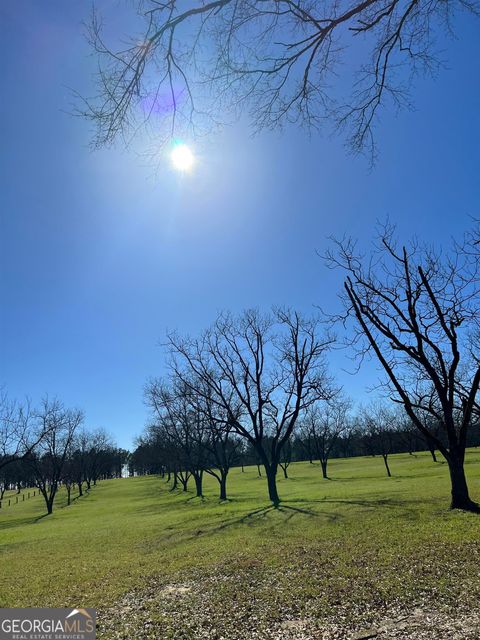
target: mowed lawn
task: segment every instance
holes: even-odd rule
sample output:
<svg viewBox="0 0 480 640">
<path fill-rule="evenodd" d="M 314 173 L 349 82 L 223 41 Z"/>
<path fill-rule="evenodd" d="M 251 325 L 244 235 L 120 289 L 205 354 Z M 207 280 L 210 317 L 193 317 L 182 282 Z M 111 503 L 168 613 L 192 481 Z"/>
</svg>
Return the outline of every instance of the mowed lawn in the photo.
<svg viewBox="0 0 480 640">
<path fill-rule="evenodd" d="M 153 633 L 141 637 L 196 638 L 194 630 L 179 635 L 176 614 L 181 598 L 160 611 L 154 595 L 171 585 L 183 585 L 200 596 L 207 613 L 197 625 L 211 625 L 214 618 L 232 618 L 235 607 L 243 607 L 250 624 L 261 625 L 286 618 L 323 620 L 333 616 L 366 620 L 374 610 L 430 604 L 447 607 L 474 606 L 480 594 L 480 516 L 449 510 L 448 468 L 443 462 L 433 463 L 428 453 L 391 455 L 392 478 L 387 478 L 381 457 L 332 460 L 329 466 L 330 480 L 322 480 L 319 464 L 295 463 L 288 468 L 289 480 L 279 475 L 280 509 L 271 509 L 267 497 L 265 477 L 259 478 L 255 467 L 232 470 L 229 479 L 229 502 L 219 503 L 217 481 L 206 475 L 204 501 L 194 497 L 192 481 L 189 493 L 171 492 L 163 479 L 154 476 L 103 481 L 68 507 L 61 493 L 53 516 L 44 516 L 44 503 L 40 496 L 0 510 L 0 606 L 92 606 L 104 612 L 125 602 L 125 594 L 148 594 L 142 605 Z M 480 450 L 468 451 L 467 470 L 472 497 L 480 500 Z M 202 637 L 231 637 L 226 620 L 223 632 Z M 116 636 L 128 638 L 130 631 Z"/>
</svg>

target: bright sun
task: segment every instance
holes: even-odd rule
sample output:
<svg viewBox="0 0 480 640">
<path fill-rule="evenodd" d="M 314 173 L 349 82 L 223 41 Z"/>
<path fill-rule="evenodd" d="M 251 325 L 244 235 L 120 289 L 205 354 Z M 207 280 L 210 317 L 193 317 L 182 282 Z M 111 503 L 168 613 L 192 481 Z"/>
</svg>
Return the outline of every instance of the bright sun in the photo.
<svg viewBox="0 0 480 640">
<path fill-rule="evenodd" d="M 170 156 L 173 167 L 178 171 L 187 172 L 191 170 L 194 164 L 195 160 L 194 156 L 190 148 L 186 144 L 182 143 L 179 143 L 174 146 Z"/>
</svg>

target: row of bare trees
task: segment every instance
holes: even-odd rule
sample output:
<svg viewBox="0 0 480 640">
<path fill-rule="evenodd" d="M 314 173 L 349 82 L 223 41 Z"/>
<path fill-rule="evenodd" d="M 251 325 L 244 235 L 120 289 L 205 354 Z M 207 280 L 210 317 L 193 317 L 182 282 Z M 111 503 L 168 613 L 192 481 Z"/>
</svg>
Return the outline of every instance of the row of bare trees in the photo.
<svg viewBox="0 0 480 640">
<path fill-rule="evenodd" d="M 336 392 L 326 369 L 325 355 L 333 339 L 322 330 L 317 320 L 309 319 L 287 309 L 274 309 L 266 315 L 252 309 L 238 316 L 222 313 L 213 325 L 198 338 L 182 337 L 175 334 L 169 334 L 170 376 L 167 380 L 153 380 L 147 385 L 146 397 L 153 416 L 148 430 L 166 443 L 175 445 L 189 463 L 181 468 L 181 460 L 177 461 L 176 478 L 187 472 L 194 476 L 199 496 L 204 470 L 214 475 L 220 483 L 222 497 L 226 497 L 226 477 L 237 450 L 239 437 L 251 446 L 265 470 L 269 496 L 273 504 L 278 504 L 277 473 L 283 451 L 302 416 L 320 400 L 329 400 Z"/>
<path fill-rule="evenodd" d="M 194 479 L 197 498 L 203 496 L 203 478 L 205 473 L 214 477 L 219 482 L 219 496 L 221 500 L 227 500 L 227 480 L 230 469 L 234 466 L 257 465 L 261 477 L 261 467 L 265 468 L 270 498 L 275 505 L 279 500 L 276 484 L 276 476 L 279 466 L 287 479 L 287 469 L 293 458 L 298 460 L 309 446 L 313 455 L 320 461 L 325 479 L 327 475 L 327 464 L 338 438 L 351 429 L 351 420 L 348 414 L 349 403 L 340 400 L 336 405 L 331 399 L 318 402 L 299 416 L 297 427 L 281 446 L 275 442 L 275 433 L 267 424 L 262 439 L 262 450 L 271 464 L 267 467 L 257 445 L 251 440 L 240 434 L 233 422 L 215 416 L 211 407 L 206 406 L 196 393 L 182 384 L 178 389 L 159 381 L 151 381 L 147 388 L 147 397 L 152 410 L 152 419 L 132 456 L 131 467 L 138 473 L 158 473 L 172 481 L 172 490 L 181 486 L 185 492 L 190 478 Z M 275 477 L 271 479 L 272 465 L 276 464 Z"/>
<path fill-rule="evenodd" d="M 176 459 L 173 476 L 185 484 L 192 474 L 200 496 L 203 472 L 214 474 L 220 482 L 222 498 L 226 496 L 225 484 L 228 469 L 238 452 L 238 439 L 249 446 L 265 470 L 269 496 L 275 506 L 280 502 L 276 481 L 279 465 L 285 468 L 292 439 L 301 429 L 310 431 L 325 477 L 332 446 L 331 433 L 340 435 L 347 426 L 350 403 L 342 398 L 327 370 L 326 355 L 336 339 L 327 327 L 341 326 L 346 346 L 361 362 L 372 357 L 384 374 L 379 383 L 384 398 L 389 398 L 394 409 L 381 405 L 363 415 L 364 427 L 378 444 L 388 474 L 392 425 L 402 419 L 417 430 L 434 457 L 437 449 L 446 460 L 451 475 L 451 507 L 478 512 L 478 505 L 470 499 L 464 465 L 468 436 L 480 415 L 480 311 L 479 307 L 480 237 L 478 226 L 443 253 L 414 241 L 408 246 L 397 246 L 393 227 L 383 226 L 370 256 L 362 257 L 352 239 L 339 240 L 325 258 L 331 268 L 340 268 L 346 275 L 341 313 L 312 319 L 288 309 L 275 308 L 267 315 L 251 309 L 237 316 L 222 312 L 212 326 L 197 337 L 168 336 L 170 377 L 148 383 L 145 395 L 152 414 L 147 440 L 161 442 Z"/>
<path fill-rule="evenodd" d="M 154 401 L 156 418 L 149 424 L 130 458 L 130 470 L 136 474 L 158 474 L 172 482 L 172 490 L 180 488 L 187 492 L 188 482 L 193 478 L 197 497 L 202 497 L 204 473 L 213 476 L 219 482 L 219 499 L 227 500 L 227 480 L 230 469 L 235 465 L 245 471 L 245 466 L 257 465 L 258 476 L 262 478 L 262 462 L 255 448 L 232 428 L 206 418 L 192 403 L 193 394 L 181 392 L 174 398 L 166 386 L 153 380 L 148 387 L 149 402 Z M 290 463 L 298 461 L 318 462 L 324 479 L 328 479 L 328 463 L 331 458 L 359 456 L 379 456 L 383 461 L 387 476 L 391 478 L 389 455 L 406 451 L 412 455 L 418 451 L 430 451 L 433 462 L 437 462 L 435 443 L 422 435 L 401 408 L 385 401 L 375 401 L 352 412 L 352 402 L 338 394 L 327 401 L 319 401 L 302 415 L 294 432 L 280 452 L 278 464 L 287 480 Z M 476 427 L 469 441 L 470 446 L 480 445 L 480 425 Z M 440 438 L 439 425 L 430 425 Z M 166 403 L 169 418 L 165 421 L 163 411 Z"/>
<path fill-rule="evenodd" d="M 151 415 L 147 440 L 157 439 L 172 458 L 174 478 L 185 484 L 192 475 L 201 496 L 203 473 L 211 473 L 219 480 L 221 496 L 225 498 L 227 473 L 237 453 L 238 440 L 249 446 L 265 470 L 269 497 L 276 506 L 280 500 L 276 482 L 279 465 L 286 469 L 289 447 L 302 425 L 310 424 L 325 474 L 330 451 L 327 439 L 322 439 L 322 423 L 334 429 L 342 426 L 348 407 L 327 370 L 326 355 L 337 339 L 328 327 L 341 326 L 346 347 L 362 361 L 372 357 L 383 374 L 378 385 L 417 430 L 433 453 L 437 449 L 447 462 L 451 477 L 451 507 L 478 512 L 479 506 L 470 498 L 464 466 L 468 438 L 480 415 L 480 234 L 478 225 L 443 253 L 416 242 L 398 247 L 392 227 L 383 226 L 371 255 L 363 257 L 351 239 L 338 240 L 326 257 L 328 265 L 345 273 L 342 313 L 311 319 L 289 309 L 276 308 L 266 314 L 252 309 L 238 315 L 221 313 L 212 326 L 197 337 L 168 335 L 170 376 L 163 380 L 151 380 L 145 392 Z M 84 418 L 80 411 L 65 409 L 61 403 L 46 400 L 38 410 L 8 402 L 3 394 L 0 410 L 0 469 L 18 459 L 29 460 L 49 510 L 70 458 L 75 436 Z M 368 428 L 380 442 L 391 420 L 390 411 L 383 409 L 365 420 Z M 67 482 L 79 484 L 72 463 Z M 382 447 L 386 469 L 389 474 L 387 447 Z M 321 406 L 322 422 L 317 418 Z"/>
<path fill-rule="evenodd" d="M 28 401 L 23 404 L 9 400 L 4 391 L 0 399 L 0 442 L 1 446 L 0 465 L 0 492 L 2 497 L 6 489 L 36 486 L 44 499 L 48 515 L 52 513 L 55 499 L 61 486 L 65 486 L 69 505 L 73 486 L 77 486 L 79 495 L 83 495 L 83 487 L 89 489 L 101 477 L 110 477 L 121 474 L 121 467 L 126 457 L 126 452 L 116 449 L 107 434 L 101 429 L 93 431 L 85 429 L 83 412 L 77 409 L 66 408 L 59 400 L 43 399 L 38 407 L 32 407 Z"/>
</svg>

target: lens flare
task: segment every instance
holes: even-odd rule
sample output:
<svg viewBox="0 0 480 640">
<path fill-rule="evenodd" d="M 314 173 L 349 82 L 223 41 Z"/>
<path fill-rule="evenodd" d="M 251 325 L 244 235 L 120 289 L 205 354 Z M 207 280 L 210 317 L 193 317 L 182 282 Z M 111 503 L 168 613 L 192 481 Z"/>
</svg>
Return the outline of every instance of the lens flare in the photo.
<svg viewBox="0 0 480 640">
<path fill-rule="evenodd" d="M 177 170 L 183 172 L 187 172 L 191 170 L 195 162 L 194 156 L 190 148 L 186 144 L 182 143 L 177 143 L 173 148 L 170 155 L 172 166 Z"/>
</svg>

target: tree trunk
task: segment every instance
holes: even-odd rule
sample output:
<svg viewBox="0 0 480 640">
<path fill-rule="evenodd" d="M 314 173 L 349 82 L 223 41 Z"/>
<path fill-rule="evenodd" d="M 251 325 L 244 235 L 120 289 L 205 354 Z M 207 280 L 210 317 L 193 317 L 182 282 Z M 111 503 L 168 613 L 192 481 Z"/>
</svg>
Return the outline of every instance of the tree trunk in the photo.
<svg viewBox="0 0 480 640">
<path fill-rule="evenodd" d="M 273 464 L 264 464 L 267 478 L 269 497 L 275 507 L 279 506 L 280 500 L 279 495 L 277 489 L 276 479 L 277 469 L 277 465 L 272 463 Z"/>
<path fill-rule="evenodd" d="M 202 489 L 203 481 L 203 471 L 201 471 L 201 472 L 193 474 L 194 476 L 195 483 L 196 489 L 196 496 L 201 498 L 202 497 L 203 497 Z"/>
<path fill-rule="evenodd" d="M 465 475 L 463 460 L 453 455 L 448 461 L 451 483 L 451 493 L 452 497 L 451 506 L 452 509 L 458 509 L 480 513 L 480 509 L 479 505 L 472 501 L 469 496 L 468 487 Z"/>
<path fill-rule="evenodd" d="M 227 500 L 227 492 L 226 488 L 227 478 L 227 474 L 223 473 L 221 473 L 220 484 L 220 492 L 219 499 L 222 500 Z"/>
<path fill-rule="evenodd" d="M 320 460 L 320 462 L 322 470 L 322 475 L 324 479 L 328 479 L 327 471 L 327 467 L 328 461 L 326 460 Z"/>
<path fill-rule="evenodd" d="M 288 465 L 281 465 L 284 475 L 284 478 L 287 479 L 288 479 L 287 466 Z"/>
<path fill-rule="evenodd" d="M 426 441 L 427 447 L 432 457 L 433 463 L 437 462 L 437 460 L 435 452 L 436 448 L 435 443 L 432 437 L 427 436 L 425 439 Z"/>
<path fill-rule="evenodd" d="M 388 463 L 388 454 L 382 454 L 388 477 L 391 477 L 391 474 L 390 469 Z"/>
<path fill-rule="evenodd" d="M 244 470 L 244 464 L 242 461 L 241 466 L 242 473 L 246 472 Z"/>
<path fill-rule="evenodd" d="M 185 492 L 187 492 L 188 488 L 188 483 L 190 478 L 192 474 L 188 472 L 183 471 L 178 473 L 178 478 L 180 481 L 182 485 L 184 493 Z"/>
<path fill-rule="evenodd" d="M 70 506 L 71 502 L 71 486 L 67 486 L 67 506 Z"/>
<path fill-rule="evenodd" d="M 175 470 L 174 472 L 174 476 L 172 488 L 171 490 L 173 491 L 173 490 L 177 489 L 178 485 L 178 474 Z"/>
<path fill-rule="evenodd" d="M 78 482 L 80 483 L 76 483 L 78 484 L 79 496 L 83 496 L 83 491 L 82 482 Z"/>
<path fill-rule="evenodd" d="M 262 476 L 260 466 L 260 464 L 257 464 L 258 476 L 260 477 Z"/>
</svg>

